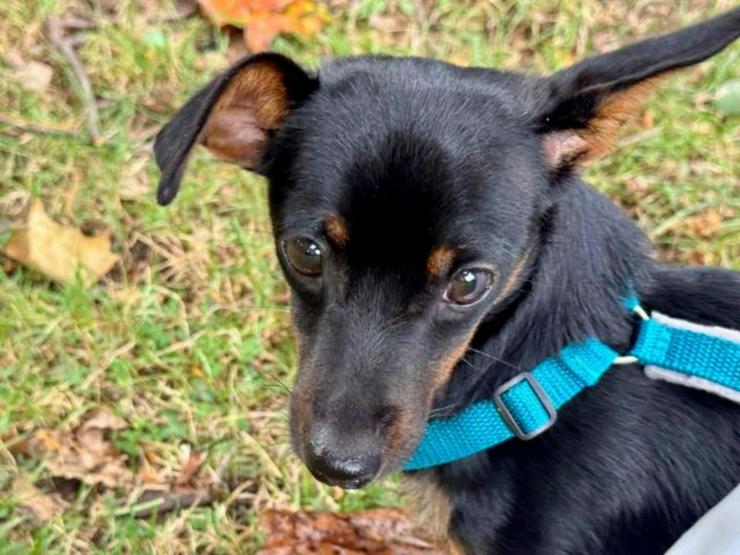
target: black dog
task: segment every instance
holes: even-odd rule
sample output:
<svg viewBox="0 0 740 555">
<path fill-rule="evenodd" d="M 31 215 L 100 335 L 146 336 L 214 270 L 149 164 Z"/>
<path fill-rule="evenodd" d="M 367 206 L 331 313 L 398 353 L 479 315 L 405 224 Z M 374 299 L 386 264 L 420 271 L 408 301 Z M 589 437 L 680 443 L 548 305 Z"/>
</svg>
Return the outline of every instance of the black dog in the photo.
<svg viewBox="0 0 740 555">
<path fill-rule="evenodd" d="M 191 148 L 200 142 L 221 158 L 267 176 L 277 254 L 293 291 L 294 322 L 300 341 L 301 368 L 291 403 L 291 427 L 295 450 L 319 480 L 349 488 L 360 487 L 379 475 L 398 470 L 413 452 L 429 418 L 454 414 L 474 401 L 489 399 L 498 385 L 558 352 L 566 344 L 594 335 L 621 353 L 632 345 L 635 322 L 620 304 L 628 283 L 635 289 L 644 307 L 695 322 L 740 329 L 740 275 L 718 269 L 671 269 L 651 259 L 649 243 L 633 223 L 577 176 L 578 166 L 610 149 L 618 130 L 663 75 L 712 56 L 740 36 L 740 8 L 675 33 L 592 58 L 546 78 L 479 68 L 465 69 L 430 60 L 369 57 L 335 60 L 311 75 L 281 55 L 263 54 L 242 60 L 195 95 L 160 132 L 154 148 L 162 176 L 157 199 L 164 205 L 174 198 Z M 407 474 L 426 488 L 424 504 L 441 510 L 444 526 L 462 549 L 471 553 L 659 553 L 740 481 L 740 408 L 716 396 L 646 379 L 638 364 L 611 369 L 603 380 L 563 409 L 555 426 L 532 442 L 516 440 L 432 470 Z M 472 366 L 459 364 L 465 352 Z"/>
</svg>

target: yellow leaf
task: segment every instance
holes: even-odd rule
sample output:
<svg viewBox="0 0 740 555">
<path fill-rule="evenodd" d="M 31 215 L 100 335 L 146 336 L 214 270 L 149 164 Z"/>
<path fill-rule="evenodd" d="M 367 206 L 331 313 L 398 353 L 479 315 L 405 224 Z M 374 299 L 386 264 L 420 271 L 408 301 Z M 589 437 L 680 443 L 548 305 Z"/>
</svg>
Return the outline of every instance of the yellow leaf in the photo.
<svg viewBox="0 0 740 555">
<path fill-rule="evenodd" d="M 5 255 L 28 267 L 35 269 L 55 281 L 64 283 L 73 281 L 79 266 L 87 273 L 86 277 L 98 279 L 108 272 L 119 259 L 119 256 L 111 252 L 111 241 L 109 233 L 102 233 L 95 236 L 86 236 L 79 229 L 63 226 L 55 222 L 46 214 L 42 203 L 37 199 L 32 202 L 25 226 L 14 231 L 3 249 Z"/>
</svg>

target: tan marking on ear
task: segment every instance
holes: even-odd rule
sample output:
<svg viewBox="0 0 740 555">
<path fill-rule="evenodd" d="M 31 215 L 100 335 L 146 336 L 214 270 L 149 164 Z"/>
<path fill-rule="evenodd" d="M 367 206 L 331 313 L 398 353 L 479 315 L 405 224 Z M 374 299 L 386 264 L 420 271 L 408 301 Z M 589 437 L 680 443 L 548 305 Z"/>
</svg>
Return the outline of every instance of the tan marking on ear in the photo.
<svg viewBox="0 0 740 555">
<path fill-rule="evenodd" d="M 545 159 L 550 166 L 556 168 L 572 164 L 579 165 L 606 154 L 614 146 L 619 132 L 625 123 L 636 115 L 650 94 L 666 75 L 661 75 L 638 83 L 626 89 L 613 94 L 604 99 L 598 109 L 596 114 L 589 122 L 585 129 L 567 129 L 550 132 L 544 136 L 542 146 Z"/>
<path fill-rule="evenodd" d="M 643 104 L 666 75 L 662 75 L 638 83 L 624 90 L 609 96 L 599 107 L 596 116 L 590 121 L 587 129 L 579 133 L 580 137 L 588 143 L 588 151 L 585 156 L 585 160 L 596 158 L 608 152 L 614 146 L 619 131 L 628 120 L 636 116 Z"/>
<path fill-rule="evenodd" d="M 451 246 L 441 245 L 433 248 L 427 260 L 426 269 L 429 277 L 438 278 L 444 277 L 444 276 L 449 270 L 454 259 L 455 251 Z"/>
<path fill-rule="evenodd" d="M 258 125 L 264 129 L 275 129 L 287 114 L 289 106 L 286 88 L 281 71 L 268 62 L 257 62 L 246 67 L 233 78 L 215 104 L 212 113 L 228 108 L 241 107 L 254 111 Z"/>
<path fill-rule="evenodd" d="M 345 220 L 339 216 L 335 215 L 331 215 L 326 220 L 325 224 L 326 232 L 331 241 L 337 246 L 341 248 L 345 248 L 349 240 L 349 229 Z"/>
<path fill-rule="evenodd" d="M 426 473 L 418 473 L 411 476 L 404 475 L 401 482 L 401 490 L 404 497 L 410 501 L 412 511 L 417 527 L 417 533 L 423 538 L 437 545 L 450 555 L 464 555 L 464 551 L 458 542 L 451 536 L 449 528 L 451 511 L 450 501 L 441 488 L 437 486 L 432 477 Z"/>
<path fill-rule="evenodd" d="M 269 130 L 276 129 L 288 114 L 289 102 L 286 89 L 280 70 L 267 63 L 257 63 L 246 67 L 231 80 L 214 105 L 201 135 L 201 142 L 220 159 L 238 164 L 246 168 L 252 168 L 262 154 Z"/>
<path fill-rule="evenodd" d="M 494 300 L 494 304 L 501 302 L 511 292 L 519 280 L 525 268 L 531 254 L 531 248 L 525 252 L 509 275 L 501 291 Z"/>
<path fill-rule="evenodd" d="M 238 164 L 246 168 L 250 168 L 263 152 L 266 136 L 264 130 L 259 127 L 252 112 L 243 109 L 229 108 L 211 114 L 205 127 L 202 140 L 205 147 L 221 160 Z"/>
</svg>

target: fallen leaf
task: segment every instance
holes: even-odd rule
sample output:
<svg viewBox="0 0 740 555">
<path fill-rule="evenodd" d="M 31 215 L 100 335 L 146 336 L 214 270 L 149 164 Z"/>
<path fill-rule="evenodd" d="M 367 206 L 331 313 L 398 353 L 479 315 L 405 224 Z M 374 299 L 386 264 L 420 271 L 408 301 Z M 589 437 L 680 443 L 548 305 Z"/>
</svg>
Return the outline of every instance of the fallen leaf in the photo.
<svg viewBox="0 0 740 555">
<path fill-rule="evenodd" d="M 695 265 L 704 266 L 712 264 L 711 255 L 708 253 L 696 250 L 693 250 L 686 253 L 683 253 L 683 257 L 690 263 Z"/>
<path fill-rule="evenodd" d="M 81 425 L 71 431 L 39 430 L 29 442 L 31 453 L 41 458 L 44 466 L 53 477 L 79 480 L 90 485 L 101 484 L 109 488 L 118 487 L 132 483 L 134 477 L 125 464 L 127 456 L 118 451 L 109 436 L 110 431 L 122 429 L 127 423 L 105 409 L 97 409 L 86 415 Z"/>
<path fill-rule="evenodd" d="M 34 269 L 55 281 L 64 283 L 73 281 L 79 267 L 83 268 L 87 274 L 87 278 L 93 277 L 97 279 L 106 274 L 114 265 L 119 260 L 119 256 L 111 252 L 111 240 L 110 233 L 103 233 L 93 236 L 86 236 L 79 229 L 63 226 L 52 220 L 46 213 L 40 200 L 36 199 L 30 205 L 25 226 L 14 231 L 3 249 L 3 254 L 26 266 Z"/>
<path fill-rule="evenodd" d="M 148 488 L 155 489 L 162 489 L 163 487 L 167 487 L 164 481 L 160 475 L 147 460 L 146 457 L 142 457 L 142 458 L 137 475 L 138 480 Z"/>
<path fill-rule="evenodd" d="M 722 228 L 724 216 L 727 212 L 718 210 L 720 209 L 713 207 L 703 211 L 700 213 L 686 218 L 683 222 L 684 230 L 689 231 L 688 236 L 700 236 L 706 238 L 710 238 L 717 234 Z"/>
<path fill-rule="evenodd" d="M 197 0 L 206 16 L 219 26 L 232 25 L 244 29 L 244 40 L 250 51 L 255 52 L 265 50 L 279 33 L 293 33 L 304 36 L 310 36 L 318 32 L 329 19 L 328 11 L 325 6 L 313 0 Z"/>
<path fill-rule="evenodd" d="M 146 485 L 146 489 L 137 497 L 135 502 L 129 506 L 118 509 L 116 513 L 129 515 L 139 518 L 145 518 L 155 514 L 162 514 L 190 507 L 211 504 L 217 497 L 219 480 L 214 479 L 214 474 L 199 475 L 205 459 L 204 455 L 191 450 L 188 445 L 187 452 L 187 459 L 176 478 L 165 481 L 159 472 L 154 469 L 152 463 L 161 462 L 156 454 L 145 450 L 138 476 L 141 481 Z"/>
<path fill-rule="evenodd" d="M 274 38 L 281 32 L 285 30 L 285 25 L 282 16 L 267 16 L 263 17 L 254 17 L 244 30 L 244 38 L 247 48 L 252 52 L 258 52 L 266 50 Z"/>
<path fill-rule="evenodd" d="M 202 455 L 192 450 L 187 461 L 181 470 L 180 473 L 176 479 L 174 485 L 181 488 L 191 486 L 194 478 L 202 466 L 205 459 Z"/>
<path fill-rule="evenodd" d="M 38 489 L 31 481 L 23 479 L 18 479 L 13 484 L 12 491 L 12 495 L 19 504 L 20 509 L 30 514 L 36 524 L 42 524 L 50 520 L 65 511 L 68 505 L 58 494 L 47 494 Z"/>
<path fill-rule="evenodd" d="M 16 70 L 15 77 L 23 89 L 33 92 L 40 93 L 44 92 L 49 86 L 53 77 L 54 73 L 53 69 L 48 65 L 40 62 L 30 61 Z"/>
<path fill-rule="evenodd" d="M 125 429 L 128 425 L 125 420 L 119 417 L 106 407 L 100 407 L 87 413 L 85 420 L 81 427 L 82 430 L 87 430 L 95 428 L 106 430 L 118 430 Z"/>
<path fill-rule="evenodd" d="M 326 512 L 298 512 L 269 510 L 262 514 L 259 527 L 268 536 L 258 555 L 298 555 L 321 554 L 352 555 L 359 554 L 382 555 L 440 555 L 445 552 L 434 544 L 415 535 L 415 525 L 406 513 L 398 509 L 374 509 L 355 513 L 342 514 Z"/>
</svg>

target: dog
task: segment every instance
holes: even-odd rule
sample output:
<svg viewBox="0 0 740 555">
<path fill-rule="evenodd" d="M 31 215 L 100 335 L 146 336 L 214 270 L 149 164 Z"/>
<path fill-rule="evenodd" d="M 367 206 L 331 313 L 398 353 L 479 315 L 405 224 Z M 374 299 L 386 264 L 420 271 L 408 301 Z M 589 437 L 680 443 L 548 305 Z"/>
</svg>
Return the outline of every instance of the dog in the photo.
<svg viewBox="0 0 740 555">
<path fill-rule="evenodd" d="M 329 61 L 313 74 L 282 55 L 267 52 L 242 59 L 193 96 L 158 133 L 153 151 L 162 173 L 157 201 L 167 205 L 176 195 L 191 149 L 200 143 L 219 158 L 266 177 L 277 257 L 292 291 L 292 310 L 301 364 L 290 402 L 291 437 L 295 451 L 320 482 L 355 489 L 403 467 L 421 440 L 429 419 L 447 418 L 478 401 L 490 399 L 502 384 L 584 337 L 596 337 L 619 353 L 627 352 L 635 339 L 635 317 L 622 307 L 626 287 L 632 288 L 644 308 L 701 324 L 740 329 L 740 275 L 723 269 L 670 267 L 653 259 L 648 239 L 612 203 L 581 180 L 578 168 L 610 150 L 620 129 L 665 75 L 704 61 L 740 36 L 740 8 L 704 22 L 589 59 L 546 77 L 481 68 L 463 68 L 429 59 L 365 56 Z M 639 363 L 612 368 L 602 380 L 561 410 L 556 424 L 532 441 L 515 440 L 433 468 L 406 473 L 426 510 L 434 513 L 453 550 L 478 554 L 661 553 L 740 481 L 740 407 L 717 396 L 645 377 Z"/>
</svg>

